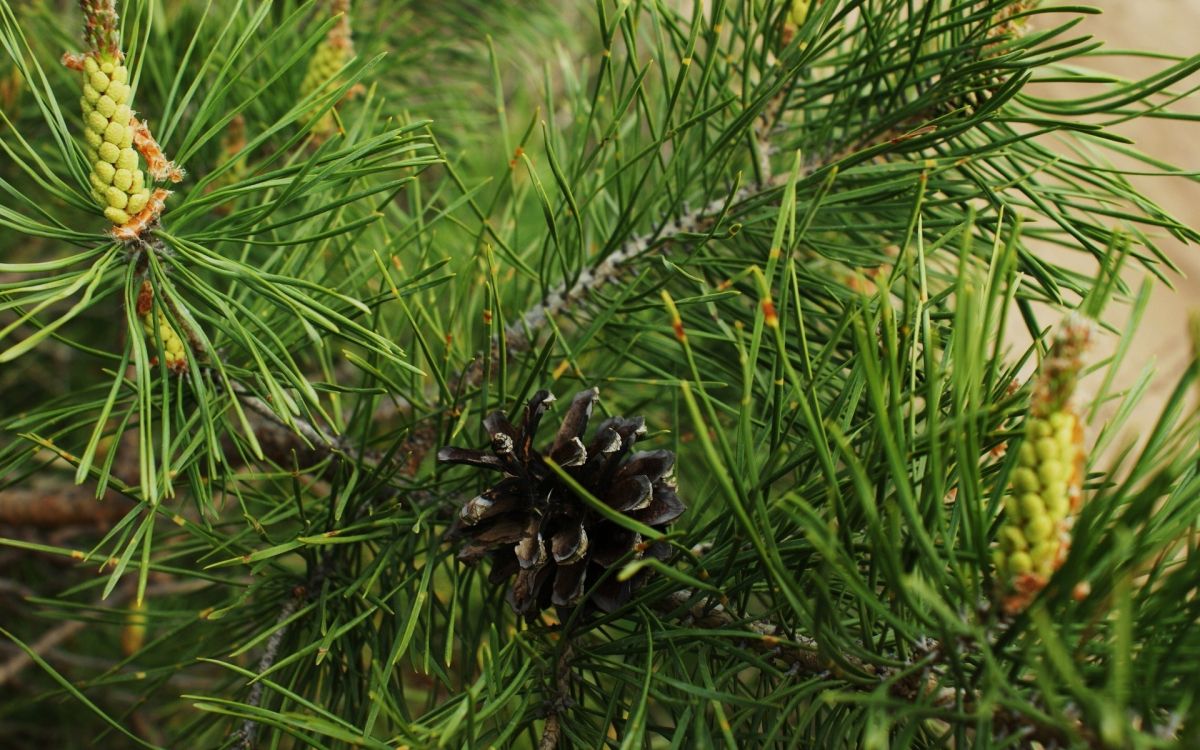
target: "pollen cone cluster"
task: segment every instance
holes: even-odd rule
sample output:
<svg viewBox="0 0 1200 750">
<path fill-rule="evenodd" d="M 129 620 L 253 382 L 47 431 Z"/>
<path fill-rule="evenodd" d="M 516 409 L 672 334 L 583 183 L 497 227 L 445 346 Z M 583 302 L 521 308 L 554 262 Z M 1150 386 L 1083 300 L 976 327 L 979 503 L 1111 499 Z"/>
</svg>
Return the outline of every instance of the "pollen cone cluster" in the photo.
<svg viewBox="0 0 1200 750">
<path fill-rule="evenodd" d="M 302 98 L 319 91 L 335 82 L 335 76 L 354 55 L 349 16 L 349 0 L 334 0 L 331 4 L 331 11 L 341 14 L 337 24 L 332 28 L 326 38 L 319 44 L 309 61 L 305 76 L 301 84 L 300 94 Z M 312 127 L 317 134 L 329 133 L 337 128 L 331 111 L 326 111 Z"/>
<path fill-rule="evenodd" d="M 1023 610 L 1066 558 L 1074 514 L 1081 502 L 1085 458 L 1083 425 L 1071 401 L 1082 365 L 1082 356 L 1090 339 L 1091 325 L 1085 320 L 1071 316 L 1065 321 L 1039 372 L 1011 484 L 1011 494 L 1006 498 L 1004 519 L 994 557 L 997 572 L 1004 583 L 1004 608 L 1011 613 Z"/>
<path fill-rule="evenodd" d="M 1031 417 L 1026 421 L 1025 434 L 1012 480 L 1013 493 L 1006 501 L 1006 520 L 996 561 L 1001 572 L 1012 579 L 1028 574 L 1047 579 L 1061 561 L 1060 555 L 1065 551 L 1065 523 L 1069 513 L 1078 502 L 1083 455 L 1082 446 L 1082 428 L 1076 415 L 1065 408 L 1044 417 Z"/>
<path fill-rule="evenodd" d="M 0 108 L 10 121 L 15 120 L 19 114 L 19 107 L 24 88 L 24 80 L 17 65 L 12 64 L 7 72 L 0 77 Z M 0 122 L 0 131 L 5 127 L 4 122 Z"/>
<path fill-rule="evenodd" d="M 127 657 L 132 656 L 142 649 L 145 641 L 147 618 L 146 614 L 147 606 L 144 601 L 131 604 L 120 634 L 121 652 Z"/>
<path fill-rule="evenodd" d="M 153 291 L 149 281 L 143 281 L 137 300 L 137 311 L 144 332 L 152 346 L 156 346 L 156 341 L 161 341 L 163 361 L 171 371 L 178 373 L 187 370 L 187 360 L 183 340 L 171 325 L 161 307 L 156 308 L 153 304 Z"/>
<path fill-rule="evenodd" d="M 804 23 L 808 16 L 811 5 L 811 0 L 792 0 L 783 24 L 780 41 L 783 46 L 789 44 L 799 29 Z"/>
<path fill-rule="evenodd" d="M 83 62 L 84 85 L 81 101 L 88 160 L 91 166 L 89 177 L 93 196 L 104 211 L 105 216 L 115 225 L 124 225 L 147 205 L 150 195 L 134 144 L 134 130 L 129 100 L 128 69 L 116 53 L 87 54 Z"/>
<path fill-rule="evenodd" d="M 791 6 L 789 12 L 787 22 L 796 27 L 802 26 L 807 18 L 811 4 L 811 0 L 792 0 Z"/>
<path fill-rule="evenodd" d="M 561 467 L 577 483 L 613 511 L 660 531 L 684 512 L 673 481 L 674 454 L 668 450 L 632 451 L 635 442 L 645 434 L 644 419 L 615 417 L 602 421 L 585 443 L 585 433 L 599 392 L 592 388 L 575 395 L 551 444 L 540 452 L 534 445 L 539 424 L 555 398 L 547 391 L 539 391 L 526 406 L 522 423 L 513 426 L 502 412 L 491 413 L 484 424 L 491 437 L 491 450 L 479 451 L 448 447 L 438 453 L 439 462 L 471 465 L 500 473 L 501 480 L 463 506 L 451 536 L 464 542 L 457 557 L 470 565 L 488 557 L 492 564 L 489 580 L 496 585 L 512 577 L 508 600 L 515 612 L 531 618 L 552 605 L 564 608 L 588 605 L 609 613 L 626 603 L 649 571 L 645 569 L 626 581 L 618 580 L 616 565 L 649 556 L 665 560 L 669 546 L 651 541 L 598 513 L 546 464 L 546 456 Z"/>
<path fill-rule="evenodd" d="M 345 46 L 326 39 L 319 44 L 310 59 L 306 73 L 301 85 L 301 95 L 306 96 L 321 89 L 332 81 L 350 57 L 349 51 Z"/>
</svg>

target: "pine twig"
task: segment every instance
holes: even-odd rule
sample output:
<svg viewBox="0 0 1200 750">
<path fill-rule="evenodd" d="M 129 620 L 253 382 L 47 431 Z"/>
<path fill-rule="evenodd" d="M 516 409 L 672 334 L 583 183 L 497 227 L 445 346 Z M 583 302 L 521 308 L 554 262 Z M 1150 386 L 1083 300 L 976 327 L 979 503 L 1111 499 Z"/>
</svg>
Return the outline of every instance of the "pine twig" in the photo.
<svg viewBox="0 0 1200 750">
<path fill-rule="evenodd" d="M 276 410 L 269 404 L 251 393 L 248 387 L 237 381 L 230 381 L 231 390 L 241 403 L 273 424 L 297 435 L 310 443 L 312 447 L 323 450 L 327 453 L 342 452 L 344 447 L 341 440 L 325 431 L 318 426 L 301 418 L 293 417 L 290 424 L 277 414 Z"/>
<path fill-rule="evenodd" d="M 504 329 L 508 350 L 523 353 L 529 351 L 532 345 L 532 336 L 544 328 L 549 319 L 559 315 L 572 304 L 620 276 L 624 265 L 646 252 L 663 238 L 683 233 L 699 233 L 717 212 L 727 205 L 736 205 L 755 194 L 759 185 L 742 187 L 730 197 L 717 198 L 694 210 L 687 211 L 658 230 L 633 237 L 592 267 L 584 270 L 569 287 L 565 281 L 559 284 L 541 301 Z M 783 182 L 774 180 L 766 185 L 773 187 Z M 498 346 L 499 340 L 494 340 L 491 345 Z"/>
<path fill-rule="evenodd" d="M 257 673 L 261 676 L 274 665 L 282 642 L 289 629 L 285 623 L 294 613 L 299 604 L 304 598 L 304 594 L 287 599 L 275 620 L 274 631 L 268 639 L 256 668 Z M 236 732 L 236 746 L 248 750 L 253 748 L 259 722 L 249 717 Z M 256 708 L 262 703 L 264 683 L 259 679 L 252 687 L 246 703 L 249 708 Z"/>
<path fill-rule="evenodd" d="M 295 587 L 290 598 L 281 607 L 275 621 L 272 633 L 266 643 L 256 668 L 259 678 L 274 666 L 283 640 L 289 631 L 291 624 L 286 622 L 295 612 L 300 605 L 314 595 L 321 586 L 329 570 L 329 558 L 325 557 L 313 570 L 306 583 Z M 247 750 L 252 750 L 259 723 L 254 718 L 247 718 L 231 736 L 235 746 Z M 256 708 L 262 703 L 264 692 L 264 684 L 260 678 L 252 687 L 246 703 L 249 708 Z"/>
<path fill-rule="evenodd" d="M 230 380 L 231 391 L 239 401 L 262 419 L 260 424 L 280 455 L 295 449 L 298 456 L 308 458 L 300 464 L 304 469 L 330 456 L 343 456 L 354 462 L 370 466 L 377 465 L 382 458 L 370 450 L 351 445 L 341 437 L 330 434 L 317 424 L 293 415 L 289 421 L 283 419 L 271 405 L 253 394 L 247 386 L 235 380 Z"/>
<path fill-rule="evenodd" d="M 573 283 L 560 282 L 542 299 L 504 329 L 503 338 L 509 353 L 523 354 L 531 350 L 537 335 L 551 319 L 603 286 L 619 278 L 626 265 L 657 245 L 663 244 L 679 234 L 704 232 L 714 218 L 727 207 L 730 214 L 734 214 L 748 202 L 769 191 L 785 186 L 790 176 L 785 173 L 766 177 L 762 180 L 742 187 L 730 195 L 714 199 L 696 209 L 686 210 L 679 216 L 656 230 L 630 238 L 592 267 L 585 269 Z M 860 142 L 826 155 L 810 157 L 803 163 L 800 176 L 807 177 L 858 152 L 886 142 L 902 142 L 926 132 L 924 127 L 910 132 L 894 128 L 867 142 Z M 478 355 L 466 368 L 454 385 L 476 387 L 483 379 L 483 357 Z M 759 128 L 766 132 L 755 136 L 765 140 L 782 115 L 775 108 L 782 106 L 783 100 L 777 97 L 768 103 L 768 109 L 759 120 Z M 502 339 L 495 337 L 490 343 L 492 352 L 497 353 Z"/>
<path fill-rule="evenodd" d="M 561 737 L 561 713 L 570 702 L 571 661 L 573 650 L 569 640 L 563 646 L 556 661 L 555 673 L 554 696 L 549 707 L 543 732 L 537 750 L 554 750 L 558 747 Z"/>
<path fill-rule="evenodd" d="M 505 328 L 504 335 L 509 349 L 522 353 L 529 350 L 533 344 L 531 335 L 543 329 L 549 319 L 559 314 L 573 302 L 579 300 L 599 287 L 619 277 L 624 265 L 646 252 L 662 238 L 685 233 L 699 233 L 711 219 L 727 206 L 735 206 L 760 192 L 783 185 L 786 180 L 771 176 L 769 157 L 775 152 L 768 140 L 782 117 L 786 94 L 782 91 L 768 102 L 753 129 L 753 138 L 760 147 L 761 173 L 759 181 L 741 188 L 732 195 L 713 199 L 698 209 L 689 210 L 654 231 L 631 238 L 599 262 L 595 267 L 584 270 L 569 288 L 564 279 L 541 301 Z M 810 174 L 823 164 L 806 165 L 806 174 Z M 492 339 L 493 350 L 499 346 L 499 340 Z"/>
<path fill-rule="evenodd" d="M 107 489 L 101 498 L 97 498 L 92 488 L 72 484 L 45 488 L 11 487 L 0 491 L 0 524 L 6 525 L 54 528 L 88 524 L 109 524 L 123 518 L 133 506 L 127 496 L 115 489 Z M 124 482 L 136 484 L 137 466 L 137 431 L 133 430 L 122 434 L 111 449 L 117 451 L 112 473 Z"/>
</svg>

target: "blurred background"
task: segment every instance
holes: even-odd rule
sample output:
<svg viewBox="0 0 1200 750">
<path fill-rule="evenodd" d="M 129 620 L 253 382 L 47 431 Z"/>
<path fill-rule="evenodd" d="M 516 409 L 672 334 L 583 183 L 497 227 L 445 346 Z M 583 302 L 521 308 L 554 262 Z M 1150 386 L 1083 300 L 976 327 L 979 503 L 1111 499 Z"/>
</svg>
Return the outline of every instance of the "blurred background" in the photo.
<svg viewBox="0 0 1200 750">
<path fill-rule="evenodd" d="M 1200 307 L 1200 248 L 1184 244 L 1162 233 L 1162 245 L 1181 272 L 1170 276 L 1176 290 L 1156 288 L 1118 378 L 1119 384 L 1131 385 L 1147 365 L 1158 371 L 1136 416 L 1129 422 L 1129 440 L 1151 424 L 1192 354 L 1186 334 L 1187 311 Z M 1079 34 L 1105 41 L 1105 50 L 1138 50 L 1178 56 L 1192 55 L 1200 51 L 1200 0 L 1092 0 L 1087 4 L 1103 12 L 1087 18 L 1076 28 Z M 1133 139 L 1141 150 L 1186 172 L 1200 173 L 1200 140 L 1194 120 L 1142 119 L 1111 126 L 1111 130 Z M 1171 214 L 1190 226 L 1200 226 L 1200 183 L 1183 177 L 1129 177 L 1131 182 Z M 1088 59 L 1087 66 L 1129 79 L 1150 75 L 1169 66 L 1172 61 L 1125 57 L 1106 57 L 1101 54 Z M 1041 83 L 1044 91 L 1059 97 L 1089 96 L 1088 87 Z M 1171 105 L 1174 110 L 1200 118 L 1200 97 Z M 1116 342 L 1115 336 L 1105 336 L 1096 354 L 1110 353 Z M 1050 250 L 1060 255 L 1055 262 L 1081 262 L 1080 254 Z M 1126 279 L 1135 290 L 1141 284 L 1141 270 L 1126 272 Z M 1147 167 L 1130 160 L 1117 166 L 1148 171 Z M 1129 312 L 1113 309 L 1109 316 L 1118 321 Z M 1042 16 L 1041 25 L 1052 24 L 1054 16 Z"/>
</svg>

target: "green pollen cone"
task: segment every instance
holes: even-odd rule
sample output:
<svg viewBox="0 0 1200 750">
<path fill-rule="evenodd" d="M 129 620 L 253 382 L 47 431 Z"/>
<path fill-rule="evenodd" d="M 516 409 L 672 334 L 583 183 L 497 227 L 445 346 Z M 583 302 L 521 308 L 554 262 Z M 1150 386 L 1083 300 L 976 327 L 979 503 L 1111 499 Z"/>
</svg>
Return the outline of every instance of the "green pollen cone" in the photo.
<svg viewBox="0 0 1200 750">
<path fill-rule="evenodd" d="M 164 361 L 169 369 L 176 371 L 186 368 L 186 356 L 183 342 L 177 332 L 173 329 L 162 311 L 158 310 L 156 315 L 152 312 L 147 312 L 141 316 L 143 330 L 152 344 L 156 341 L 155 336 L 155 328 L 157 327 L 158 338 L 162 343 Z"/>
<path fill-rule="evenodd" d="M 1006 515 L 995 558 L 1001 576 L 1008 579 L 1031 573 L 1047 579 L 1058 564 L 1063 543 L 1062 537 L 1070 507 L 1071 488 L 1078 485 L 1077 466 L 1081 448 L 1077 436 L 1077 417 L 1070 410 L 1061 410 L 1044 417 L 1030 417 L 1026 423 L 1024 442 L 1018 450 L 1018 465 L 1011 478 L 1012 500 L 1006 503 Z"/>
<path fill-rule="evenodd" d="M 80 100 L 88 160 L 91 165 L 89 177 L 93 197 L 113 225 L 123 225 L 147 205 L 150 195 L 137 153 L 133 148 L 134 132 L 129 101 L 128 68 L 118 60 L 107 56 L 88 55 L 85 59 L 83 94 Z"/>
<path fill-rule="evenodd" d="M 306 73 L 301 85 L 300 96 L 305 97 L 324 88 L 334 82 L 335 76 L 348 60 L 350 56 L 349 51 L 344 45 L 332 43 L 328 38 L 318 46 L 311 57 Z M 314 126 L 314 130 L 319 133 L 328 133 L 335 129 L 335 123 L 331 111 L 326 111 L 318 120 Z"/>
</svg>

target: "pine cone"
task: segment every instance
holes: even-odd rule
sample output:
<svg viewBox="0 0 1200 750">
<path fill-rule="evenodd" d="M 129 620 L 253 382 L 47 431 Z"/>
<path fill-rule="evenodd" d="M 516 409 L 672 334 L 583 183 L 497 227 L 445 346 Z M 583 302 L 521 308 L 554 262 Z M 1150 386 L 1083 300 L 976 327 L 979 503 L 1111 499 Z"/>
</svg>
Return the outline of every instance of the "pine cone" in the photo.
<svg viewBox="0 0 1200 750">
<path fill-rule="evenodd" d="M 507 598 L 514 611 L 530 618 L 551 605 L 568 608 L 587 603 L 604 612 L 612 612 L 628 601 L 648 570 L 626 581 L 618 581 L 614 571 L 595 588 L 586 603 L 583 596 L 614 564 L 648 555 L 665 560 L 670 548 L 664 542 L 645 543 L 640 535 L 598 514 L 549 468 L 533 444 L 540 421 L 555 397 L 543 389 L 527 405 L 521 427 L 513 426 L 501 411 L 489 415 L 483 423 L 491 436 L 490 452 L 447 447 L 438 452 L 438 462 L 464 464 L 501 472 L 505 478 L 464 505 L 451 535 L 466 540 L 457 558 L 472 565 L 486 556 L 493 562 L 489 580 L 497 584 L 516 574 Z M 599 393 L 595 388 L 576 394 L 553 441 L 544 453 L 585 489 L 617 511 L 660 531 L 684 512 L 685 507 L 676 494 L 673 473 L 675 454 L 666 450 L 631 452 L 632 445 L 645 434 L 644 419 L 613 417 L 599 424 L 587 446 L 582 440 Z"/>
</svg>

